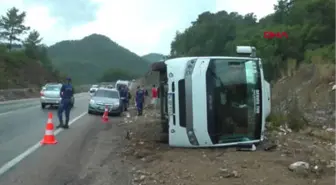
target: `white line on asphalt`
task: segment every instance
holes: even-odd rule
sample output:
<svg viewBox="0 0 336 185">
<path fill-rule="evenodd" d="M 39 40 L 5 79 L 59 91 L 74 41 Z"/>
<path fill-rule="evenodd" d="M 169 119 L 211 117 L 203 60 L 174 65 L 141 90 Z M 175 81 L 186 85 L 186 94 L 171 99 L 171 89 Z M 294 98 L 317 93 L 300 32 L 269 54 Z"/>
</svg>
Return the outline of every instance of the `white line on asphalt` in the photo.
<svg viewBox="0 0 336 185">
<path fill-rule="evenodd" d="M 20 111 L 24 110 L 25 111 L 35 108 L 40 107 L 40 105 L 36 105 L 34 106 L 33 106 L 25 108 L 22 109 L 22 108 L 18 110 Z M 0 112 L 0 116 L 6 115 L 19 111 L 17 110 L 12 110 L 7 112 L 1 113 Z"/>
<path fill-rule="evenodd" d="M 35 101 L 40 99 L 38 98 L 25 98 L 27 99 L 22 99 L 10 100 L 2 101 L 1 100 L 0 105 L 5 104 L 10 104 L 24 102 Z"/>
<path fill-rule="evenodd" d="M 33 153 L 35 151 L 43 145 L 39 142 L 34 145 L 33 146 L 29 148 L 21 154 L 16 157 L 2 166 L 1 165 L 0 172 L 0 176 L 2 175 L 17 164 L 29 155 Z M 78 120 L 87 114 L 87 112 L 83 112 L 83 113 L 73 119 L 69 122 L 69 125 L 71 125 Z M 63 129 L 57 129 L 54 134 L 55 135 L 59 134 Z"/>
<path fill-rule="evenodd" d="M 23 102 L 36 101 L 40 99 L 39 97 L 35 98 L 30 98 L 20 99 L 12 100 L 0 101 L 0 105 L 4 104 L 8 104 L 17 103 Z M 86 92 L 82 92 L 84 93 L 77 93 L 74 95 L 80 97 L 89 93 Z"/>
<path fill-rule="evenodd" d="M 29 106 L 25 108 L 20 108 L 17 110 L 11 110 L 7 112 L 0 113 L 0 117 L 1 116 L 7 115 L 13 113 L 17 111 L 24 111 L 22 110 L 26 111 L 34 108 L 40 107 L 40 105 L 35 105 L 33 106 Z M 79 96 L 75 98 L 81 99 L 86 97 L 82 95 L 78 95 Z"/>
</svg>

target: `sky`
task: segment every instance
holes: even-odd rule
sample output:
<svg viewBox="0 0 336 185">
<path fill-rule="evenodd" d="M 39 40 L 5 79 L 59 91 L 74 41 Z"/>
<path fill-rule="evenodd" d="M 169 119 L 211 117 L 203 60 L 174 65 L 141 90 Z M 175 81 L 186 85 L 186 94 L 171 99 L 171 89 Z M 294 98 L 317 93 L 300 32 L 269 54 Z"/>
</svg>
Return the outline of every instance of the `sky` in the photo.
<svg viewBox="0 0 336 185">
<path fill-rule="evenodd" d="M 94 33 L 105 35 L 122 46 L 141 56 L 152 52 L 165 54 L 169 54 L 171 42 L 174 38 L 176 31 L 181 32 L 191 25 L 192 21 L 196 20 L 199 14 L 206 11 L 215 12 L 223 10 L 230 12 L 234 11 L 243 14 L 254 12 L 259 19 L 273 12 L 273 6 L 278 0 L 67 0 L 66 0 L 0 0 L 0 14 L 4 15 L 9 8 L 14 7 L 26 12 L 26 19 L 25 24 L 38 31 L 43 38 L 43 42 L 49 46 L 63 40 L 77 40 Z"/>
</svg>

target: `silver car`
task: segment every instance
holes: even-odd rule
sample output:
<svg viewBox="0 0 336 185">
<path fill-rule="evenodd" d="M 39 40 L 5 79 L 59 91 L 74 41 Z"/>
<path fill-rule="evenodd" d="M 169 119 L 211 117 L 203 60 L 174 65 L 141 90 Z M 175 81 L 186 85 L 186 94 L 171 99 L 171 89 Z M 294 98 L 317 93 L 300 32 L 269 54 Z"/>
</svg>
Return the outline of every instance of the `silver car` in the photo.
<svg viewBox="0 0 336 185">
<path fill-rule="evenodd" d="M 89 104 L 88 108 L 88 112 L 89 114 L 98 113 L 104 113 L 105 109 L 106 105 L 110 114 L 114 114 L 119 115 L 123 112 L 123 105 L 121 101 L 119 93 L 116 89 L 104 88 L 99 88 L 91 98 Z"/>
<path fill-rule="evenodd" d="M 61 101 L 60 92 L 62 85 L 63 84 L 46 84 L 42 89 L 40 93 L 40 97 L 41 107 L 43 110 L 47 105 L 52 106 L 59 106 L 59 105 Z M 71 103 L 71 107 L 73 107 L 74 103 L 74 98 L 73 96 Z"/>
<path fill-rule="evenodd" d="M 89 91 L 90 96 L 93 96 L 96 91 L 97 91 L 99 86 L 97 85 L 92 85 Z"/>
</svg>

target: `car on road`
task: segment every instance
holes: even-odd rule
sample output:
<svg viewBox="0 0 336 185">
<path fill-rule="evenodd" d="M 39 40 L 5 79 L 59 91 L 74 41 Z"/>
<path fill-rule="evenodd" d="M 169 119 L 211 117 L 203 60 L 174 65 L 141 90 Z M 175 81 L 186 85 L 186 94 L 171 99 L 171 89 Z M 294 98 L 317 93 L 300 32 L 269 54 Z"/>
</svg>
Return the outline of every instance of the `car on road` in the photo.
<svg viewBox="0 0 336 185">
<path fill-rule="evenodd" d="M 115 89 L 105 88 L 99 88 L 93 96 L 91 97 L 88 108 L 88 112 L 89 114 L 100 113 L 104 113 L 106 107 L 108 108 L 109 114 L 113 114 L 120 115 L 123 111 L 123 105 L 121 101 L 119 91 Z"/>
<path fill-rule="evenodd" d="M 92 85 L 89 91 L 89 93 L 92 97 L 94 94 L 97 90 L 98 90 L 99 86 L 100 85 Z"/>
<path fill-rule="evenodd" d="M 57 85 L 61 83 L 57 83 L 53 82 L 54 83 L 47 83 L 43 86 L 40 88 L 43 90 L 47 89 L 46 88 L 46 86 L 51 85 Z"/>
<path fill-rule="evenodd" d="M 115 88 L 119 90 L 120 90 L 121 87 L 125 87 L 129 88 L 130 84 L 130 82 L 126 80 L 118 80 L 115 84 Z"/>
<path fill-rule="evenodd" d="M 40 97 L 41 107 L 43 110 L 47 105 L 52 106 L 59 106 L 59 105 L 61 101 L 60 92 L 62 85 L 62 84 L 51 83 L 44 85 L 40 93 Z M 71 102 L 71 107 L 75 106 L 74 105 L 75 100 L 74 97 L 72 97 Z"/>
</svg>

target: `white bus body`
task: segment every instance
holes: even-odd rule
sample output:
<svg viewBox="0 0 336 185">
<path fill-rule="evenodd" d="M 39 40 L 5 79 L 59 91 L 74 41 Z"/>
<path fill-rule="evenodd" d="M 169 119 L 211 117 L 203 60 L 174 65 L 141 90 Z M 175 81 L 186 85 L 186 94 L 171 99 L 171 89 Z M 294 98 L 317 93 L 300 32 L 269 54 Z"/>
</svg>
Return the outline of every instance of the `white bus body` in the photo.
<svg viewBox="0 0 336 185">
<path fill-rule="evenodd" d="M 121 85 L 129 87 L 130 85 L 130 81 L 124 80 L 118 80 L 115 85 L 115 88 L 118 89 L 119 89 L 120 84 Z"/>
<path fill-rule="evenodd" d="M 263 141 L 264 137 L 265 121 L 271 110 L 270 95 L 270 84 L 265 80 L 262 66 L 261 59 L 255 57 L 255 47 L 244 46 L 242 47 L 237 47 L 237 53 L 244 54 L 244 57 L 226 57 L 222 56 L 196 57 L 187 57 L 171 59 L 152 65 L 152 71 L 160 71 L 160 88 L 165 90 L 159 94 L 166 99 L 161 99 L 161 119 L 168 121 L 163 126 L 163 132 L 168 132 L 170 146 L 179 147 L 210 147 L 229 146 L 241 144 L 256 143 Z"/>
<path fill-rule="evenodd" d="M 186 58 L 178 58 L 165 61 L 167 67 L 168 87 L 168 105 L 169 127 L 169 145 L 179 147 L 206 147 L 236 145 L 246 143 L 257 143 L 263 140 L 263 134 L 265 126 L 265 120 L 270 112 L 270 85 L 264 79 L 261 60 L 257 58 L 241 57 L 188 57 Z M 239 125 L 243 131 L 228 131 L 230 125 L 232 130 L 238 129 Z M 216 69 L 212 69 L 216 65 Z M 231 97 L 227 96 L 231 93 Z M 242 136 L 234 136 L 239 134 Z"/>
</svg>

